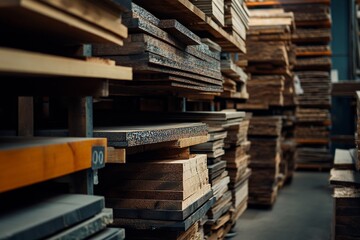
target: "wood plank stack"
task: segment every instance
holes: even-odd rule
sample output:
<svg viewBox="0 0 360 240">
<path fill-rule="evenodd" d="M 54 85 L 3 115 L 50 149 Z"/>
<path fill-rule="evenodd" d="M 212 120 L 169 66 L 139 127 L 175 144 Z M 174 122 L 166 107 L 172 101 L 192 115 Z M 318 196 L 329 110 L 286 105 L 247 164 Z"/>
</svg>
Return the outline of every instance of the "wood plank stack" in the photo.
<svg viewBox="0 0 360 240">
<path fill-rule="evenodd" d="M 102 45 L 94 46 L 93 51 L 95 55 L 106 57 L 114 60 L 119 64 L 132 67 L 134 72 L 134 76 L 135 82 L 127 83 L 123 93 L 138 92 L 140 88 L 144 91 L 162 90 L 164 91 L 175 90 L 184 91 L 221 92 L 223 82 L 220 70 L 220 51 L 210 50 L 209 46 L 201 42 L 200 38 L 175 19 L 161 19 L 157 18 L 149 12 L 137 5 L 132 3 L 132 12 L 125 15 L 123 20 L 130 32 L 129 36 L 122 47 L 111 45 Z"/>
<path fill-rule="evenodd" d="M 277 179 L 278 179 L 281 156 L 281 138 L 282 118 L 277 116 L 272 116 L 268 117 L 253 117 L 250 121 L 249 135 L 251 143 L 250 153 L 251 157 L 250 167 L 252 171 L 249 183 L 249 204 L 256 205 L 272 206 L 276 200 L 278 188 L 278 184 Z"/>
<path fill-rule="evenodd" d="M 125 239 L 125 233 L 124 229 L 106 228 L 106 226 L 112 223 L 112 210 L 104 207 L 104 197 L 75 194 L 63 194 L 49 197 L 45 197 L 31 204 L 25 205 L 20 204 L 12 210 L 8 205 L 7 211 L 0 215 L 0 235 L 1 239 L 95 239 Z"/>
<path fill-rule="evenodd" d="M 225 8 L 224 1 L 222 0 L 191 0 L 192 3 L 206 14 L 206 15 L 211 17 L 212 19 L 223 27 L 225 26 L 225 12 L 224 14 Z"/>
<path fill-rule="evenodd" d="M 221 98 L 236 99 L 248 99 L 249 95 L 247 91 L 246 84 L 249 78 L 248 74 L 246 74 L 242 68 L 238 66 L 228 54 L 223 54 L 221 62 L 221 71 L 223 75 L 224 79 L 224 90 L 221 94 Z"/>
<path fill-rule="evenodd" d="M 229 173 L 230 178 L 230 182 L 229 187 L 232 193 L 232 206 L 233 212 L 231 218 L 232 224 L 235 224 L 238 219 L 247 208 L 249 187 L 248 181 L 251 174 L 251 170 L 248 167 L 250 160 L 250 156 L 249 154 L 251 142 L 247 138 L 250 121 L 250 116 L 248 115 L 240 124 L 233 126 L 227 128 L 228 135 L 225 141 L 226 152 L 223 158 L 227 163 L 227 170 Z"/>
<path fill-rule="evenodd" d="M 297 59 L 294 69 L 296 74 L 300 81 L 304 93 L 298 96 L 299 108 L 297 111 L 297 115 L 301 116 L 295 128 L 297 142 L 301 143 L 298 150 L 300 158 L 297 165 L 298 168 L 319 168 L 317 149 L 325 158 L 322 164 L 322 168 L 326 168 L 332 165 L 327 153 L 322 152 L 329 146 L 329 126 L 331 123 L 329 110 L 331 103 L 331 85 L 330 80 L 331 58 L 331 52 L 329 44 L 331 37 L 330 1 L 310 1 L 298 2 L 290 0 L 281 0 L 286 11 L 293 12 L 295 16 L 296 29 L 292 37 L 293 41 L 297 47 L 296 55 Z M 314 155 L 313 167 L 311 160 L 311 151 Z M 303 156 L 306 155 L 307 162 L 304 162 Z M 316 118 L 317 113 L 321 113 Z"/>
<path fill-rule="evenodd" d="M 103 197 L 74 194 L 68 194 L 68 185 L 64 182 L 60 184 L 55 180 L 64 177 L 70 177 L 82 170 L 87 170 L 97 166 L 104 165 L 107 160 L 106 147 L 106 139 L 96 138 L 61 138 L 39 137 L 1 137 L 0 142 L 0 190 L 2 202 L 0 209 L 0 239 L 108 239 L 112 237 L 118 239 L 125 239 L 124 229 L 114 229 L 106 227 L 113 222 L 112 209 L 105 208 L 105 202 Z"/>
<path fill-rule="evenodd" d="M 248 61 L 247 72 L 251 73 L 251 78 L 247 84 L 249 95 L 252 96 L 247 102 L 247 104 L 239 104 L 238 108 L 257 109 L 266 109 L 270 106 L 293 106 L 295 103 L 294 89 L 293 85 L 294 81 L 291 69 L 295 62 L 294 53 L 294 49 L 291 43 L 291 34 L 293 29 L 294 17 L 291 13 L 285 13 L 283 9 L 262 9 L 258 10 L 250 10 L 250 28 L 247 34 L 247 53 L 242 57 Z"/>
<path fill-rule="evenodd" d="M 114 1 L 103 0 L 86 3 L 80 0 L 70 1 L 33 1 L 29 0 L 19 1 L 8 1 L 0 6 L 0 16 L 1 30 L 7 36 L 3 38 L 0 50 L 3 61 L 0 71 L 1 77 L 14 79 L 14 81 L 7 81 L 6 86 L 9 93 L 29 95 L 43 94 L 58 95 L 64 94 L 71 95 L 84 94 L 96 96 L 105 96 L 109 94 L 108 80 L 132 80 L 132 73 L 130 68 L 115 66 L 114 62 L 90 57 L 86 58 L 80 53 L 84 50 L 80 45 L 86 43 L 109 43 L 117 45 L 123 45 L 124 40 L 127 36 L 127 28 L 122 24 L 121 15 L 124 10 L 124 6 Z M 83 83 L 85 78 L 91 78 L 85 88 Z M 34 78 L 18 78 L 19 75 Z M 20 15 L 23 21 L 18 21 Z M 27 39 L 27 41 L 22 41 L 18 39 Z M 71 77 L 73 81 L 69 81 Z"/>
<path fill-rule="evenodd" d="M 197 154 L 202 153 L 206 153 L 208 157 L 209 178 L 216 201 L 207 214 L 207 219 L 205 219 L 204 231 L 206 236 L 210 238 L 223 239 L 241 214 L 245 211 L 247 204 L 247 180 L 249 176 L 249 171 L 245 177 L 244 175 L 247 165 L 248 154 L 244 158 L 240 156 L 238 158 L 227 156 L 224 147 L 229 148 L 239 147 L 237 153 L 241 155 L 241 149 L 248 151 L 249 147 L 249 141 L 245 145 L 248 125 L 248 120 L 244 120 L 245 116 L 244 112 L 227 111 L 221 112 L 209 112 L 204 111 L 200 112 L 193 112 L 171 113 L 167 114 L 166 118 L 174 120 L 202 121 L 209 125 L 209 130 L 210 138 L 208 142 L 192 147 L 191 151 Z"/>
<path fill-rule="evenodd" d="M 357 161 L 357 150 L 355 149 L 344 150 L 340 149 L 336 149 L 333 168 L 331 171 L 330 183 L 334 188 L 334 192 L 333 196 L 334 200 L 334 214 L 332 226 L 332 238 L 336 240 L 345 239 L 360 239 L 360 233 L 358 230 L 359 209 L 360 207 L 359 203 L 360 177 L 359 173 L 355 166 Z"/>
<path fill-rule="evenodd" d="M 249 13 L 246 5 L 243 1 L 229 0 L 224 0 L 225 8 L 225 22 L 227 31 L 231 33 L 232 35 L 236 36 L 237 39 L 242 39 L 244 42 L 246 39 L 246 33 L 249 28 Z"/>
<path fill-rule="evenodd" d="M 109 164 L 99 175 L 100 183 L 96 189 L 98 193 L 106 197 L 106 206 L 114 208 L 114 226 L 123 226 L 127 232 L 127 239 L 141 239 L 145 236 L 149 239 L 156 239 L 160 236 L 167 236 L 167 239 L 199 239 L 199 221 L 215 202 L 209 179 L 209 171 L 207 167 L 207 154 L 190 154 L 190 146 L 208 141 L 206 124 L 201 123 L 175 123 L 171 124 L 158 124 L 96 129 L 93 134 L 107 137 L 111 147 L 126 148 L 127 155 L 126 164 Z"/>
</svg>

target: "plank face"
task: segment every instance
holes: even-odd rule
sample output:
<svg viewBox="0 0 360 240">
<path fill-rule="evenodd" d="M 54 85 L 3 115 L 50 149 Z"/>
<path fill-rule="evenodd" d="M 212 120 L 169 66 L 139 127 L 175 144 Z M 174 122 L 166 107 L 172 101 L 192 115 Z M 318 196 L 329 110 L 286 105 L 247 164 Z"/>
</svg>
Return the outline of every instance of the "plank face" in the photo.
<svg viewBox="0 0 360 240">
<path fill-rule="evenodd" d="M 350 169 L 350 170 L 355 168 L 355 163 L 350 151 L 352 151 L 351 149 L 349 150 L 336 149 L 335 153 L 334 162 L 334 167 L 337 169 Z"/>
<path fill-rule="evenodd" d="M 8 23 L 8 26 L 31 30 L 36 33 L 48 32 L 49 36 L 56 37 L 58 41 L 77 43 L 86 43 L 93 42 L 112 43 L 122 45 L 123 39 L 127 37 L 127 30 L 121 23 L 120 17 L 121 11 L 108 4 L 100 4 L 95 1 L 86 4 L 83 0 L 67 1 L 41 1 L 24 0 L 20 1 L 8 1 L 0 5 L 0 10 L 2 17 L 0 21 Z M 18 21 L 17 16 L 21 15 L 23 21 Z M 40 24 L 47 21 L 46 25 Z"/>
<path fill-rule="evenodd" d="M 63 77 L 86 78 L 113 79 L 111 80 L 132 80 L 132 72 L 131 68 L 117 66 L 113 66 L 101 63 L 91 62 L 69 58 L 49 55 L 47 54 L 36 53 L 32 52 L 7 48 L 0 48 L 0 60 L 1 64 L 0 69 L 0 75 L 11 75 L 15 74 L 25 76 L 52 77 Z"/>
<path fill-rule="evenodd" d="M 99 146 L 106 148 L 106 139 L 94 138 L 48 138 L 36 137 L 24 138 L 14 137 L 12 138 L 1 138 L 0 141 L 0 192 L 2 192 L 55 178 L 78 171 L 91 168 L 92 164 L 92 147 Z M 105 150 L 103 160 L 105 161 L 107 157 Z"/>
<path fill-rule="evenodd" d="M 127 147 L 171 141 L 176 140 L 182 138 L 186 138 L 196 136 L 207 135 L 207 128 L 205 124 L 199 123 L 183 123 L 179 124 L 162 124 L 158 125 L 138 126 L 129 126 L 109 128 L 94 129 L 94 137 L 107 137 L 110 146 L 121 147 Z"/>
<path fill-rule="evenodd" d="M 85 195 L 68 194 L 66 195 L 62 195 L 41 201 L 33 206 L 27 207 L 14 212 L 5 214 L 0 217 L 0 238 L 4 239 L 10 237 L 14 239 L 37 239 L 46 237 L 69 226 L 71 226 L 89 218 L 100 212 L 104 207 L 104 198 L 102 197 Z"/>
</svg>

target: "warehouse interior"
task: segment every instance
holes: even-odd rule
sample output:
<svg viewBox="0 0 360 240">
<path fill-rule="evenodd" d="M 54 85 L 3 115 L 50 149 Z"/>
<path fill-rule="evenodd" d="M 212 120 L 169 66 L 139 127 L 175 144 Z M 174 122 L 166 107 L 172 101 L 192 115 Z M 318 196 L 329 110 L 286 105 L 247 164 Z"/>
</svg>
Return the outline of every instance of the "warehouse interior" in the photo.
<svg viewBox="0 0 360 240">
<path fill-rule="evenodd" d="M 360 240 L 360 161 L 358 135 L 360 129 L 360 4 L 358 0 L 55 0 L 7 0 L 0 2 L 0 73 L 4 92 L 0 98 L 0 239 L 59 239 L 120 240 L 124 239 L 209 240 L 233 239 L 260 240 L 270 239 L 285 240 Z"/>
</svg>

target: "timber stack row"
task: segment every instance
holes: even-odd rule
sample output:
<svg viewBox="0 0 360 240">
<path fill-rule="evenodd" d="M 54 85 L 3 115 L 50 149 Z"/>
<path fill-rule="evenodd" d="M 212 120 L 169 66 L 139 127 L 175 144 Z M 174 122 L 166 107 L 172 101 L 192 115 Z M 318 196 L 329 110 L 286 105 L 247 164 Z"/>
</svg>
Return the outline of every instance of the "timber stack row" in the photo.
<svg viewBox="0 0 360 240">
<path fill-rule="evenodd" d="M 103 138 L 91 138 L 80 132 L 75 122 L 69 122 L 69 137 L 34 137 L 34 114 L 33 109 L 34 101 L 32 97 L 18 97 L 19 96 L 72 96 L 77 99 L 83 96 L 107 96 L 109 92 L 108 83 L 132 79 L 132 68 L 116 66 L 114 62 L 103 59 L 90 57 L 85 44 L 96 43 L 122 45 L 127 35 L 127 29 L 120 18 L 128 6 L 127 1 L 118 2 L 105 0 L 88 2 L 80 1 L 8 1 L 0 6 L 2 32 L 7 36 L 2 39 L 0 50 L 1 65 L 0 74 L 8 93 L 17 98 L 18 115 L 15 122 L 19 124 L 17 131 L 5 124 L 6 134 L 11 137 L 1 137 L 0 162 L 1 167 L 0 180 L 1 205 L 0 224 L 0 239 L 125 239 L 125 229 L 107 227 L 113 222 L 113 210 L 105 207 L 104 197 L 92 195 L 94 179 L 87 178 L 88 173 L 95 176 L 98 169 L 103 168 L 107 159 L 107 141 Z M 73 119 L 79 109 L 69 107 L 68 119 Z"/>
<path fill-rule="evenodd" d="M 296 112 L 297 122 L 295 131 L 295 135 L 298 145 L 296 157 L 296 164 L 298 168 L 311 168 L 319 169 L 331 167 L 331 156 L 329 153 L 329 129 L 331 122 L 329 109 L 331 104 L 331 99 L 330 95 L 331 89 L 330 81 L 331 59 L 331 52 L 329 44 L 331 39 L 331 30 L 330 1 L 324 1 L 320 3 L 317 1 L 308 1 L 301 3 L 294 3 L 290 0 L 282 0 L 281 2 L 286 11 L 293 12 L 295 16 L 296 29 L 292 37 L 293 41 L 296 45 L 296 53 L 297 61 L 294 69 L 297 76 L 300 81 L 303 92 L 298 98 L 299 102 L 299 106 Z"/>
</svg>

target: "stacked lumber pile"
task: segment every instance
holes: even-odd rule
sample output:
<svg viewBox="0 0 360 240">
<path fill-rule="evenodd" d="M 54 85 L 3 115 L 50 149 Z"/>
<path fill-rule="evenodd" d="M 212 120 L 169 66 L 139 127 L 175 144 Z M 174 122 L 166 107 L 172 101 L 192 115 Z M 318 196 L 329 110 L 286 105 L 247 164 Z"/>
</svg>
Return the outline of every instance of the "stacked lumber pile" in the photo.
<svg viewBox="0 0 360 240">
<path fill-rule="evenodd" d="M 208 16 L 209 16 L 216 22 L 221 26 L 224 27 L 225 25 L 225 5 L 223 0 L 191 0 L 192 3 L 201 10 Z"/>
<path fill-rule="evenodd" d="M 248 201 L 248 181 L 251 174 L 251 170 L 248 167 L 250 160 L 250 156 L 249 154 L 251 142 L 247 138 L 250 121 L 250 116 L 248 115 L 241 123 L 227 128 L 228 134 L 227 138 L 225 140 L 225 146 L 226 150 L 225 154 L 223 158 L 227 163 L 227 170 L 229 173 L 230 178 L 230 182 L 229 187 L 232 193 L 232 208 L 233 213 L 231 219 L 232 223 L 235 224 L 235 223 L 246 209 Z"/>
<path fill-rule="evenodd" d="M 244 72 L 244 70 L 234 62 L 232 58 L 227 54 L 223 54 L 221 62 L 221 71 L 223 75 L 224 81 L 223 86 L 224 90 L 221 94 L 221 98 L 234 99 L 249 99 L 249 94 L 248 94 L 246 85 L 249 78 L 248 74 Z"/>
<path fill-rule="evenodd" d="M 127 239 L 141 239 L 145 236 L 149 239 L 157 239 L 161 236 L 171 239 L 200 239 L 199 222 L 214 203 L 215 199 L 209 180 L 209 171 L 207 167 L 207 154 L 190 154 L 190 146 L 206 142 L 208 138 L 206 125 L 202 123 L 175 123 L 173 124 L 161 124 L 141 126 L 130 126 L 118 128 L 104 128 L 95 130 L 93 134 L 107 137 L 109 146 L 117 148 L 125 148 L 127 155 L 126 164 L 109 164 L 99 175 L 100 183 L 95 190 L 106 197 L 106 206 L 114 208 L 114 226 L 121 226 L 126 229 Z"/>
<path fill-rule="evenodd" d="M 85 48 L 80 46 L 85 43 L 110 43 L 118 46 L 123 45 L 124 40 L 127 36 L 127 29 L 120 18 L 125 9 L 123 5 L 111 0 L 94 1 L 87 3 L 81 0 L 69 1 L 36 1 L 26 0 L 24 1 L 8 1 L 0 6 L 0 10 L 2 30 L 6 36 L 0 47 L 1 59 L 4 63 L 0 69 L 1 76 L 16 79 L 16 81 L 7 81 L 6 86 L 9 94 L 14 93 L 18 95 L 40 95 L 44 94 L 51 95 L 70 95 L 83 94 L 87 96 L 107 96 L 109 92 L 108 80 L 132 80 L 131 68 L 116 66 L 114 62 L 91 57 L 85 57 Z M 87 84 L 86 88 L 82 83 L 87 77 Z M 20 16 L 23 21 L 18 21 Z M 73 81 L 67 81 L 70 77 Z M 30 76 L 33 78 L 23 79 Z M 27 39 L 25 42 L 20 39 Z"/>
<path fill-rule="evenodd" d="M 114 229 L 106 227 L 113 222 L 113 210 L 105 207 L 105 202 L 103 197 L 78 194 L 69 194 L 66 181 L 61 183 L 54 180 L 62 177 L 71 178 L 72 174 L 83 170 L 87 171 L 93 167 L 101 168 L 107 160 L 106 147 L 106 139 L 92 138 L 16 137 L 1 137 L 0 161 L 1 165 L 0 182 L 0 190 L 2 202 L 0 209 L 0 239 L 108 239 L 112 237 L 118 239 L 125 239 L 124 229 Z"/>
<path fill-rule="evenodd" d="M 294 13 L 296 29 L 292 37 L 293 41 L 297 46 L 296 54 L 297 60 L 294 68 L 295 72 L 299 79 L 304 93 L 298 96 L 299 109 L 297 115 L 301 115 L 301 118 L 296 125 L 296 134 L 297 142 L 300 144 L 298 149 L 300 157 L 306 153 L 308 162 L 304 162 L 303 159 L 298 159 L 297 168 L 327 168 L 331 166 L 331 162 L 328 156 L 321 164 L 316 159 L 319 157 L 316 150 L 323 153 L 323 149 L 327 148 L 329 144 L 329 133 L 330 117 L 329 110 L 331 102 L 331 85 L 330 81 L 331 59 L 331 52 L 329 44 L 331 37 L 330 1 L 311 1 L 298 2 L 291 0 L 281 0 L 284 8 L 288 11 Z M 317 112 L 321 114 L 317 120 L 314 116 Z M 314 153 L 314 162 L 311 161 L 311 152 Z"/>
<path fill-rule="evenodd" d="M 249 13 L 247 8 L 244 2 L 243 1 L 229 0 L 224 0 L 225 8 L 225 20 L 226 28 L 224 28 L 238 39 L 242 39 L 244 42 L 246 39 L 246 33 L 249 28 Z"/>
<path fill-rule="evenodd" d="M 141 7 L 133 3 L 131 12 L 126 14 L 123 19 L 124 24 L 128 27 L 130 33 L 128 38 L 122 47 L 111 45 L 97 45 L 93 47 L 93 53 L 98 56 L 102 56 L 112 59 L 118 64 L 132 67 L 134 72 L 134 82 L 126 84 L 125 93 L 134 92 L 138 93 L 141 89 L 146 92 L 155 90 L 167 92 L 171 90 L 182 91 L 222 92 L 222 88 L 223 81 L 221 73 L 220 60 L 220 50 L 209 49 L 209 46 L 201 41 L 200 37 L 195 34 L 175 19 L 161 19 L 157 18 L 152 14 Z"/>
<path fill-rule="evenodd" d="M 341 150 L 343 149 L 336 149 L 333 168 L 331 171 L 330 183 L 334 188 L 334 192 L 333 196 L 334 200 L 334 207 L 332 229 L 332 238 L 336 240 L 341 239 L 360 239 L 360 233 L 358 230 L 359 209 L 360 209 L 359 201 L 360 197 L 360 176 L 358 170 L 356 170 L 357 154 L 357 149 Z"/>
<path fill-rule="evenodd" d="M 13 200 L 12 204 L 18 203 L 13 210 L 9 210 L 9 205 L 5 212 L 4 205 L 2 207 L 3 213 L 0 217 L 0 235 L 1 239 L 87 239 L 125 239 L 125 233 L 124 229 L 106 228 L 106 226 L 112 223 L 112 210 L 105 207 L 104 197 L 75 194 L 61 194 L 59 195 L 44 197 L 35 201 L 32 199 L 32 204 L 25 205 L 17 200 Z M 4 204 L 8 200 L 6 196 L 3 196 Z"/>
<path fill-rule="evenodd" d="M 277 179 L 278 179 L 281 156 L 281 140 L 282 118 L 277 116 L 261 117 L 254 117 L 254 115 L 250 121 L 250 126 L 248 135 L 251 142 L 251 147 L 250 152 L 251 158 L 250 167 L 252 171 L 249 183 L 249 204 L 256 205 L 272 206 L 276 200 L 278 188 L 278 184 Z"/>
<path fill-rule="evenodd" d="M 295 62 L 294 48 L 291 42 L 291 35 L 293 28 L 294 16 L 290 13 L 285 13 L 283 9 L 262 9 L 258 10 L 250 10 L 250 28 L 247 34 L 247 53 L 243 57 L 248 61 L 247 72 L 251 73 L 251 78 L 247 83 L 248 92 L 251 97 L 246 104 L 239 105 L 240 108 L 257 109 L 261 108 L 266 110 L 270 106 L 292 106 L 295 104 L 294 87 L 294 77 L 291 69 Z"/>
</svg>

